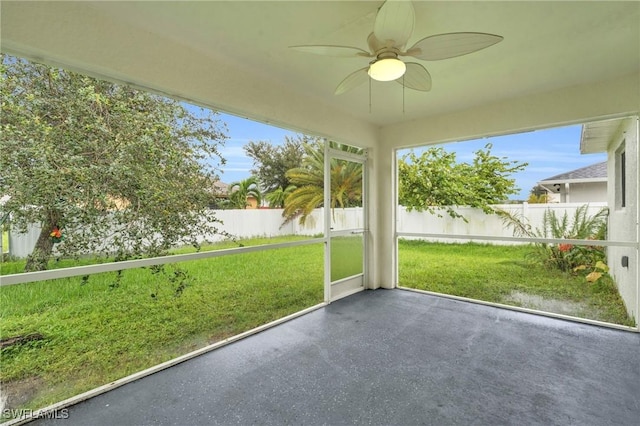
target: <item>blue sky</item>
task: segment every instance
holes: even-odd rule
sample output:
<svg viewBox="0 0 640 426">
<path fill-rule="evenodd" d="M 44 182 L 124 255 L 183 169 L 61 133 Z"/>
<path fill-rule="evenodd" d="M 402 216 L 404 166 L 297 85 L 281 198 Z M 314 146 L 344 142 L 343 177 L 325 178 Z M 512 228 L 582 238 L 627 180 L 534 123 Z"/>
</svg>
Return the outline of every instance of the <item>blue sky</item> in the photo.
<svg viewBox="0 0 640 426">
<path fill-rule="evenodd" d="M 482 148 L 488 143 L 493 144 L 492 153 L 496 156 L 529 163 L 525 170 L 514 175 L 520 193 L 511 198 L 516 199 L 527 199 L 530 191 L 538 181 L 565 172 L 606 160 L 606 153 L 598 154 L 580 155 L 579 148 L 581 125 L 571 126 L 456 143 L 443 144 L 444 150 L 456 152 L 458 162 L 472 162 L 474 152 Z M 227 124 L 229 138 L 222 149 L 222 155 L 228 161 L 221 176 L 222 181 L 229 183 L 249 177 L 253 161 L 246 156 L 242 148 L 249 141 L 265 140 L 278 145 L 284 141 L 285 136 L 296 136 L 295 132 L 221 113 L 219 118 Z"/>
<path fill-rule="evenodd" d="M 228 129 L 227 134 L 229 137 L 221 149 L 222 157 L 226 159 L 226 163 L 220 175 L 221 180 L 226 183 L 230 183 L 245 179 L 251 175 L 250 170 L 253 164 L 251 158 L 247 157 L 243 149 L 244 145 L 251 141 L 257 141 L 264 140 L 274 144 L 280 144 L 284 142 L 286 136 L 294 137 L 296 132 L 291 131 L 242 118 L 231 115 L 220 113 L 220 120 L 226 123 Z"/>
</svg>

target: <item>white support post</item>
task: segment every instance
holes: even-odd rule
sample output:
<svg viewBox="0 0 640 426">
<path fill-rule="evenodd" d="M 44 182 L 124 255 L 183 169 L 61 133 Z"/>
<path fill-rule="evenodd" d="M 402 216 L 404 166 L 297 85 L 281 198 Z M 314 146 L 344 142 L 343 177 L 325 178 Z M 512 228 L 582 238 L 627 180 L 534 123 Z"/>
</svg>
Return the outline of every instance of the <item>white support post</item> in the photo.
<svg viewBox="0 0 640 426">
<path fill-rule="evenodd" d="M 395 235 L 396 227 L 396 207 L 395 186 L 396 182 L 395 169 L 396 159 L 395 150 L 386 144 L 381 144 L 381 146 L 375 149 L 372 161 L 375 165 L 371 169 L 370 189 L 371 197 L 371 208 L 370 223 L 372 246 L 372 271 L 371 288 L 395 288 L 397 284 L 397 247 Z"/>
</svg>

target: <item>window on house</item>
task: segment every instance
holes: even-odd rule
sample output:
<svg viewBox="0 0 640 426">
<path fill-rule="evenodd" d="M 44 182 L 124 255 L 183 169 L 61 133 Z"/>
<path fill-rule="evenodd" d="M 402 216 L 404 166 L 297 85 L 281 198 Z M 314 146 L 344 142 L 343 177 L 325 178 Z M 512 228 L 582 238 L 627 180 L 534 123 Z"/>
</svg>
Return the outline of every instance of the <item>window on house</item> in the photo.
<svg viewBox="0 0 640 426">
<path fill-rule="evenodd" d="M 620 176 L 621 182 L 621 207 L 625 207 L 626 205 L 626 153 L 623 151 L 621 154 L 621 158 L 620 162 L 621 166 L 621 178 Z"/>
<path fill-rule="evenodd" d="M 623 141 L 620 146 L 616 154 L 616 176 L 618 180 L 619 184 L 616 189 L 616 208 L 624 208 L 626 205 L 626 161 L 625 142 Z"/>
</svg>

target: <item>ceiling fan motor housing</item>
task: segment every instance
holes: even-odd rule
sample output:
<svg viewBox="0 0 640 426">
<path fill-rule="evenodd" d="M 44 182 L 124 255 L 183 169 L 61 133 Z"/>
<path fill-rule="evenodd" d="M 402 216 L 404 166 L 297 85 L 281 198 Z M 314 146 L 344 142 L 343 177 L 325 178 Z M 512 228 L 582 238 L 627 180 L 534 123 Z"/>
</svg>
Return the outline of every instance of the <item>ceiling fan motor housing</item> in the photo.
<svg viewBox="0 0 640 426">
<path fill-rule="evenodd" d="M 402 61 L 398 59 L 398 53 L 391 50 L 387 50 L 377 55 L 375 60 L 371 62 L 368 71 L 368 75 L 375 80 L 380 81 L 393 81 L 403 76 L 406 71 L 406 64 Z"/>
</svg>

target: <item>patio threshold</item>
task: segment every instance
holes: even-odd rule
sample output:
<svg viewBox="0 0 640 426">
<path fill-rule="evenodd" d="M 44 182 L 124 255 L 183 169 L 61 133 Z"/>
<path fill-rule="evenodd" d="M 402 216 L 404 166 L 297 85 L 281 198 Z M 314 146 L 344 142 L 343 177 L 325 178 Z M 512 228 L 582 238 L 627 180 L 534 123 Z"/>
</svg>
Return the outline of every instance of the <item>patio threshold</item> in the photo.
<svg viewBox="0 0 640 426">
<path fill-rule="evenodd" d="M 32 424 L 97 425 L 182 424 L 472 424 L 635 424 L 640 416 L 640 334 L 632 333 L 397 289 L 360 292 L 296 318 L 69 407 L 65 419 L 37 419 Z"/>
</svg>

